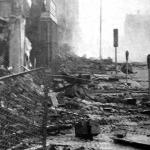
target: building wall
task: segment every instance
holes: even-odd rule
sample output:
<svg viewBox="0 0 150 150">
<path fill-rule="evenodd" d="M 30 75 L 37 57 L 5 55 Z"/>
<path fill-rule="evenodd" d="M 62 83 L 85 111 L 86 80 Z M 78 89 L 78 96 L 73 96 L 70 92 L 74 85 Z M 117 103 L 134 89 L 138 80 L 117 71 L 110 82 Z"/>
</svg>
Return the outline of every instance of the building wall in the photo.
<svg viewBox="0 0 150 150">
<path fill-rule="evenodd" d="M 53 0 L 45 0 L 47 1 L 39 0 L 33 0 L 33 3 L 31 7 L 30 16 L 28 19 L 27 27 L 26 32 L 27 30 L 27 34 L 32 43 L 33 47 L 31 54 L 32 64 L 36 58 L 37 66 L 38 67 L 43 66 L 47 66 L 52 59 L 54 59 L 56 54 L 57 54 L 57 19 L 55 15 L 55 11 L 56 7 L 52 1 Z"/>
<path fill-rule="evenodd" d="M 29 12 L 30 7 L 28 1 L 29 0 L 0 0 L 0 17 L 2 17 L 8 19 L 9 23 L 8 22 L 10 32 L 9 35 L 9 40 L 7 41 L 9 46 L 9 66 L 12 67 L 14 73 L 17 73 L 23 71 L 24 61 L 25 63 L 24 57 L 25 53 L 24 48 L 25 50 L 24 42 L 25 44 L 25 20 Z"/>
</svg>

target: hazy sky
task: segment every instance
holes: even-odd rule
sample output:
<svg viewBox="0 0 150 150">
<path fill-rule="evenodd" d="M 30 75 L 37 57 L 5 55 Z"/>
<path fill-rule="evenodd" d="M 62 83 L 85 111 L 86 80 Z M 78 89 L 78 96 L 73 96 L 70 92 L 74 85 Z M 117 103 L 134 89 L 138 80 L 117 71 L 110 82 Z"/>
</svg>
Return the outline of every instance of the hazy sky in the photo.
<svg viewBox="0 0 150 150">
<path fill-rule="evenodd" d="M 102 26 L 102 49 L 103 51 L 102 56 L 105 58 L 110 56 L 110 57 L 114 58 L 113 37 L 113 29 L 118 27 L 119 31 L 119 35 L 122 37 L 124 34 L 124 22 L 126 14 L 136 14 L 139 10 L 140 14 L 141 14 L 150 12 L 150 0 L 101 0 L 103 1 L 102 12 L 102 21 L 103 19 Z M 100 19 L 99 21 L 100 15 L 100 0 L 79 0 L 80 7 L 79 10 L 80 17 L 79 18 L 80 28 L 80 32 L 81 40 L 78 46 L 79 48 L 77 53 L 81 56 L 85 54 L 89 57 L 99 57 L 99 33 Z M 150 50 L 145 50 L 145 52 L 143 52 L 143 56 L 141 58 L 141 54 L 137 51 L 131 52 L 130 55 L 133 61 L 137 60 L 140 61 L 145 61 L 146 57 Z M 120 44 L 120 46 L 118 49 L 118 59 L 120 60 L 124 60 L 124 52 L 127 50 L 122 49 Z"/>
</svg>

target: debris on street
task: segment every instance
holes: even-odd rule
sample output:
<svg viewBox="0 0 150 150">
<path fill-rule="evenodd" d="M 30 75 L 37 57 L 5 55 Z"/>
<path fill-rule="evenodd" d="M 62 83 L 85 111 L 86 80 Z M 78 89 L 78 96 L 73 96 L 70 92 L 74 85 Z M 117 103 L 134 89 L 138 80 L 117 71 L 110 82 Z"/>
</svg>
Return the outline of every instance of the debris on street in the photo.
<svg viewBox="0 0 150 150">
<path fill-rule="evenodd" d="M 135 147 L 140 147 L 146 149 L 150 147 L 149 143 L 150 139 L 150 84 L 148 88 L 150 76 L 150 57 L 148 57 L 148 70 L 146 63 L 133 62 L 129 63 L 129 52 L 126 50 L 126 63 L 117 61 L 118 33 L 118 29 L 114 29 L 115 63 L 111 57 L 104 59 L 87 58 L 86 56 L 79 57 L 74 51 L 78 51 L 76 39 L 81 40 L 73 35 L 77 32 L 78 21 L 77 17 L 78 11 L 78 2 L 74 0 L 70 2 L 62 0 L 0 0 L 0 150 L 101 150 L 110 149 L 114 150 L 127 149 L 131 150 Z"/>
</svg>

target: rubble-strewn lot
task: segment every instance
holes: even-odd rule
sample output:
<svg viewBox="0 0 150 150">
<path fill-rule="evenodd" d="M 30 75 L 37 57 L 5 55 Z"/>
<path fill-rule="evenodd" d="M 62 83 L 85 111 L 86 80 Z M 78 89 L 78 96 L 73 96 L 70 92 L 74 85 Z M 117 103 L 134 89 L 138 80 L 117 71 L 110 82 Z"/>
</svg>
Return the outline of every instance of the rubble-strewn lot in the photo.
<svg viewBox="0 0 150 150">
<path fill-rule="evenodd" d="M 41 71 L 0 81 L 0 100 L 1 104 L 0 109 L 0 126 L 1 130 L 0 143 L 0 149 L 6 149 L 10 148 L 14 150 L 27 149 L 34 147 L 34 149 L 38 149 L 38 145 L 41 145 L 43 126 L 43 120 L 45 109 L 45 101 L 48 107 L 47 126 L 48 145 L 52 145 L 48 149 L 55 149 L 55 146 L 60 148 L 69 149 L 105 149 L 106 145 L 100 145 L 103 147 L 95 148 L 101 143 L 106 144 L 112 148 L 113 141 L 112 143 L 111 137 L 119 133 L 126 134 L 127 136 L 136 135 L 143 135 L 149 138 L 150 134 L 149 108 L 150 106 L 147 95 L 147 88 L 141 86 L 140 82 L 135 81 L 133 77 L 129 79 L 128 86 L 125 82 L 125 75 L 119 73 L 118 76 L 106 74 L 106 69 L 104 74 L 100 74 L 100 71 L 95 73 L 94 74 L 93 69 L 90 73 L 90 59 L 89 64 L 85 67 L 89 69 L 85 74 L 81 73 L 81 68 L 80 73 L 72 74 L 61 70 L 63 75 L 52 76 L 46 71 Z M 97 120 L 100 126 L 100 134 L 91 141 L 84 141 L 77 138 L 74 133 L 74 125 L 80 120 L 88 120 L 89 118 L 92 120 Z M 109 67 L 111 65 L 104 64 Z"/>
</svg>

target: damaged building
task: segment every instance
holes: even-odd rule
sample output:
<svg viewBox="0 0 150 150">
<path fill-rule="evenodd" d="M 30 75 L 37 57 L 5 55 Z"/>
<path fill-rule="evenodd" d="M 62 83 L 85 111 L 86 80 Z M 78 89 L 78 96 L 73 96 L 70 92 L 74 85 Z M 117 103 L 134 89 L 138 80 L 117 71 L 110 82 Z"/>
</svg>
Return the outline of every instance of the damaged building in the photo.
<svg viewBox="0 0 150 150">
<path fill-rule="evenodd" d="M 1 63 L 0 65 L 5 67 L 11 69 L 11 71 L 16 73 L 33 68 L 46 66 L 50 66 L 61 49 L 62 43 L 71 43 L 73 37 L 73 33 L 75 22 L 74 20 L 77 20 L 78 11 L 75 11 L 69 14 L 68 12 L 74 7 L 74 3 L 67 3 L 66 1 L 42 0 L 0 0 L 0 8 L 1 40 L 1 50 L 0 57 Z M 65 8 L 63 12 L 63 7 Z M 73 10 L 77 10 L 78 6 L 77 8 Z"/>
<path fill-rule="evenodd" d="M 107 149 L 122 150 L 131 149 L 135 147 L 146 149 L 150 149 L 150 86 L 148 90 L 148 77 L 143 77 L 143 74 L 148 74 L 147 64 L 135 64 L 132 66 L 126 62 L 127 66 L 120 71 L 116 71 L 115 67 L 116 65 L 111 58 L 101 60 L 90 59 L 83 57 L 79 57 L 75 55 L 71 55 L 77 35 L 78 21 L 78 0 L 0 0 L 0 77 L 0 106 L 0 150 L 90 150 Z M 60 65 L 57 73 L 53 71 L 53 65 L 55 69 L 58 62 Z M 148 55 L 148 61 L 149 77 L 150 75 L 150 55 Z M 133 29 L 134 20 L 130 20 L 131 26 L 128 27 Z M 9 72 L 2 76 L 1 72 Z M 123 63 L 118 63 L 118 69 Z M 125 55 L 127 60 L 129 55 Z M 142 76 L 137 75 L 140 72 Z M 133 66 L 133 70 L 129 69 Z"/>
<path fill-rule="evenodd" d="M 32 64 L 37 67 L 46 66 L 51 62 L 54 57 L 54 53 L 55 55 L 57 52 L 57 26 L 56 7 L 56 3 L 55 5 L 54 1 L 49 1 L 33 0 L 30 12 L 30 16 L 27 20 L 28 24 L 27 22 L 26 32 L 32 44 L 33 48 L 31 54 L 31 58 Z"/>
<path fill-rule="evenodd" d="M 1 0 L 0 3 L 0 12 L 1 22 L 6 25 L 4 26 L 2 26 L 1 29 L 1 45 L 2 43 L 1 50 L 1 58 L 3 58 L 3 61 L 1 61 L 1 66 L 4 66 L 5 68 L 9 68 L 14 72 L 18 72 L 23 71 L 23 67 L 25 67 L 29 62 L 25 64 L 25 57 L 29 57 L 28 51 L 32 50 L 31 49 L 31 44 L 27 37 L 26 36 L 25 31 L 26 19 L 29 14 L 30 8 L 30 4 L 28 0 L 19 0 L 21 1 L 13 0 Z M 28 61 L 27 59 L 26 62 Z"/>
</svg>

